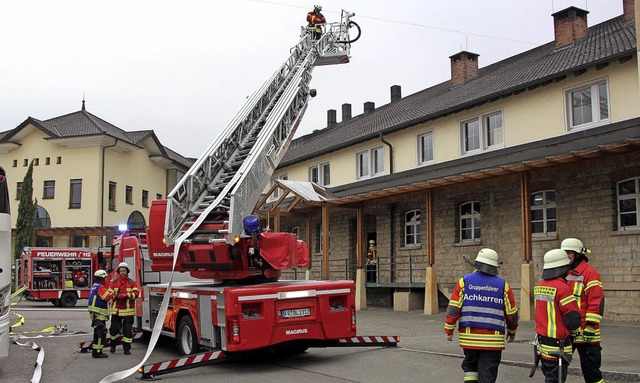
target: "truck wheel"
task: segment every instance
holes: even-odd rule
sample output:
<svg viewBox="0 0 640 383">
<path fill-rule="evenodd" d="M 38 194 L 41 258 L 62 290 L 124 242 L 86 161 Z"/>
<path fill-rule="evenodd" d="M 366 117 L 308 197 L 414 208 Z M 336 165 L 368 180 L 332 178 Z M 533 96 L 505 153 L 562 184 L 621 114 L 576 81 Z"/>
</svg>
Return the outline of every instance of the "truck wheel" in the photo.
<svg viewBox="0 0 640 383">
<path fill-rule="evenodd" d="M 73 307 L 76 305 L 77 301 L 77 295 L 73 293 L 69 292 L 66 292 L 62 294 L 62 295 L 59 302 L 61 307 Z"/>
<path fill-rule="evenodd" d="M 180 319 L 178 328 L 177 337 L 177 343 L 179 351 L 181 355 L 188 355 L 193 354 L 197 351 L 198 347 L 198 341 L 196 337 L 197 335 L 193 321 L 189 315 L 185 315 Z"/>
</svg>

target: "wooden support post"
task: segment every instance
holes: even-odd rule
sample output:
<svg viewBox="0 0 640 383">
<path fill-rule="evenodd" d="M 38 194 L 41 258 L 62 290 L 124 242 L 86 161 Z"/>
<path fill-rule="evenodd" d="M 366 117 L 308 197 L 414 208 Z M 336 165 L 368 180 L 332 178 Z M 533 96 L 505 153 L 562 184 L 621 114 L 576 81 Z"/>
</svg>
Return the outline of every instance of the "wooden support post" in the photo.
<svg viewBox="0 0 640 383">
<path fill-rule="evenodd" d="M 329 280 L 330 275 L 329 270 L 329 207 L 325 203 L 322 207 L 322 265 L 322 280 Z"/>
</svg>

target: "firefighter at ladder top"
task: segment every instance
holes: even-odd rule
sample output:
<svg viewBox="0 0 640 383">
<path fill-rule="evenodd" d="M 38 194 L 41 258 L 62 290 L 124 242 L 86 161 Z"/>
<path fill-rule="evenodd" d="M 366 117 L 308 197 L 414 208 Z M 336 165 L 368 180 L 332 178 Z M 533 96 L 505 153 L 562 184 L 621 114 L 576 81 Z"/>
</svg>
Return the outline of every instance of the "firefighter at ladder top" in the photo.
<svg viewBox="0 0 640 383">
<path fill-rule="evenodd" d="M 459 341 L 465 356 L 461 366 L 464 373 L 464 381 L 484 383 L 496 382 L 502 351 L 505 347 L 505 332 L 508 342 L 512 342 L 515 338 L 519 316 L 513 292 L 506 281 L 498 276 L 499 259 L 497 252 L 491 249 L 486 248 L 480 250 L 473 265 L 477 270 L 460 278 L 453 292 L 446 311 L 445 328 L 446 340 L 452 341 L 456 324 L 459 320 Z"/>
<path fill-rule="evenodd" d="M 105 279 L 107 275 L 106 271 L 102 270 L 97 270 L 94 274 L 94 282 L 88 300 L 88 309 L 91 321 L 91 325 L 94 330 L 92 349 L 92 358 L 106 358 L 109 356 L 103 353 L 103 349 L 105 344 L 107 332 L 106 321 L 109 320 L 110 310 L 108 302 L 112 300 L 112 295 L 106 284 Z"/>
<path fill-rule="evenodd" d="M 542 279 L 534 288 L 535 305 L 535 325 L 537 336 L 537 354 L 535 362 L 542 361 L 542 371 L 545 376 L 545 382 L 565 382 L 567 369 L 571 359 L 572 347 L 571 340 L 577 333 L 580 326 L 580 314 L 577 302 L 570 288 L 569 284 L 565 278 L 570 266 L 570 261 L 566 252 L 561 249 L 554 249 L 547 252 L 544 256 L 544 261 Z"/>
<path fill-rule="evenodd" d="M 307 29 L 312 35 L 313 40 L 317 40 L 321 38 L 322 32 L 322 25 L 326 23 L 326 20 L 323 14 L 321 13 L 322 9 L 322 5 L 314 5 L 314 10 L 307 13 L 307 19 L 308 25 Z"/>
<path fill-rule="evenodd" d="M 570 269 L 566 278 L 580 307 L 581 317 L 581 329 L 574 341 L 574 349 L 579 352 L 581 369 L 586 383 L 598 383 L 603 382 L 603 376 L 601 370 L 601 341 L 600 324 L 604 311 L 604 293 L 600 275 L 590 264 L 586 254 L 591 253 L 578 238 L 567 238 L 561 242 L 561 249 L 566 251 L 571 261 Z"/>
<path fill-rule="evenodd" d="M 133 336 L 132 331 L 135 314 L 135 301 L 139 294 L 139 290 L 136 283 L 128 277 L 130 270 L 127 263 L 121 262 L 117 268 L 117 277 L 112 280 L 109 289 L 114 297 L 114 302 L 112 306 L 112 314 L 111 325 L 109 331 L 111 339 L 110 348 L 110 353 L 115 353 L 117 344 L 116 340 L 121 329 L 123 334 L 122 343 L 125 356 L 131 354 L 131 344 L 133 340 Z"/>
</svg>

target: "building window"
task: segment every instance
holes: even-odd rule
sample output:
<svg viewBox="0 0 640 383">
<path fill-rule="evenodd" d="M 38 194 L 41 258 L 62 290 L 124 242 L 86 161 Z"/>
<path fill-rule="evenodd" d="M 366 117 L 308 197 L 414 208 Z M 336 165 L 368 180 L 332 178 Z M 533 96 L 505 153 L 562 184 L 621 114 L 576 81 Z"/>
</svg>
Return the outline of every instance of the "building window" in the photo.
<svg viewBox="0 0 640 383">
<path fill-rule="evenodd" d="M 82 179 L 71 179 L 70 182 L 70 197 L 69 208 L 74 209 L 81 208 L 82 186 Z"/>
<path fill-rule="evenodd" d="M 43 198 L 44 199 L 53 199 L 55 195 L 55 180 L 47 180 L 49 181 L 44 181 Z"/>
<path fill-rule="evenodd" d="M 501 110 L 476 117 L 462 122 L 461 125 L 462 154 L 476 154 L 488 150 L 498 149 L 504 147 L 503 116 Z"/>
<path fill-rule="evenodd" d="M 278 187 L 279 188 L 274 189 L 270 197 L 271 201 L 279 198 L 281 194 L 282 189 Z M 288 179 L 288 175 L 287 174 L 283 174 L 271 179 L 271 186 L 275 185 L 277 179 L 283 180 L 287 180 Z"/>
<path fill-rule="evenodd" d="M 638 218 L 640 213 L 640 187 L 639 189 L 640 178 L 631 178 L 617 183 L 618 226 L 619 230 L 640 229 L 640 226 Z"/>
<path fill-rule="evenodd" d="M 127 184 L 126 188 L 125 195 L 126 204 L 133 204 L 133 198 L 132 193 L 133 195 L 133 190 L 132 186 L 128 186 Z"/>
<path fill-rule="evenodd" d="M 423 165 L 432 163 L 434 159 L 433 146 L 433 130 L 425 133 L 418 135 L 418 165 Z"/>
<path fill-rule="evenodd" d="M 108 195 L 108 209 L 111 211 L 116 211 L 116 189 L 117 185 L 116 182 L 111 181 L 109 182 Z"/>
<path fill-rule="evenodd" d="M 32 161 L 34 161 L 34 166 L 39 166 L 39 158 L 36 158 Z"/>
<path fill-rule="evenodd" d="M 404 246 L 419 246 L 421 243 L 420 235 L 421 233 L 421 210 L 413 210 L 405 213 L 404 233 Z"/>
<path fill-rule="evenodd" d="M 46 157 L 45 160 L 45 165 L 50 165 L 50 157 Z"/>
<path fill-rule="evenodd" d="M 62 161 L 61 156 L 58 156 L 56 162 L 56 164 L 61 164 Z"/>
<path fill-rule="evenodd" d="M 146 227 L 146 222 L 144 217 L 142 213 L 138 211 L 133 211 L 129 216 L 127 220 L 127 227 L 131 230 L 136 229 L 140 230 L 144 230 Z"/>
<path fill-rule="evenodd" d="M 23 186 L 23 182 L 17 182 L 16 185 L 16 191 L 15 196 L 16 194 L 16 200 L 18 200 L 20 199 Z"/>
<path fill-rule="evenodd" d="M 479 241 L 481 238 L 481 225 L 480 202 L 474 201 L 472 202 L 468 202 L 460 205 L 460 242 L 466 242 Z"/>
<path fill-rule="evenodd" d="M 609 122 L 609 102 L 608 87 L 606 79 L 605 79 L 583 86 L 566 91 L 566 101 L 568 112 L 568 118 L 569 130 L 575 129 L 588 128 L 604 123 Z"/>
<path fill-rule="evenodd" d="M 382 146 L 364 151 L 356 154 L 357 178 L 363 178 L 376 176 L 384 173 L 384 150 Z"/>
<path fill-rule="evenodd" d="M 533 235 L 541 235 L 556 234 L 556 193 L 552 190 L 547 190 L 534 193 L 532 193 L 530 202 L 531 208 L 531 229 Z"/>
<path fill-rule="evenodd" d="M 15 158 L 13 161 L 13 167 L 17 167 L 17 162 L 18 162 Z"/>
<path fill-rule="evenodd" d="M 51 228 L 51 220 L 48 211 L 41 206 L 36 204 L 36 211 L 34 217 L 34 228 L 38 229 Z"/>
<path fill-rule="evenodd" d="M 149 192 L 146 190 L 142 190 L 142 206 L 145 207 L 149 207 Z"/>
<path fill-rule="evenodd" d="M 162 194 L 158 193 L 156 195 L 156 200 L 158 200 L 162 199 Z"/>
<path fill-rule="evenodd" d="M 24 159 L 23 162 L 23 167 L 27 167 L 29 163 L 28 160 L 29 159 Z"/>
<path fill-rule="evenodd" d="M 316 165 L 309 167 L 308 171 L 309 175 L 309 181 L 317 184 L 322 186 L 326 186 L 330 185 L 330 165 L 328 162 L 322 164 Z"/>
</svg>

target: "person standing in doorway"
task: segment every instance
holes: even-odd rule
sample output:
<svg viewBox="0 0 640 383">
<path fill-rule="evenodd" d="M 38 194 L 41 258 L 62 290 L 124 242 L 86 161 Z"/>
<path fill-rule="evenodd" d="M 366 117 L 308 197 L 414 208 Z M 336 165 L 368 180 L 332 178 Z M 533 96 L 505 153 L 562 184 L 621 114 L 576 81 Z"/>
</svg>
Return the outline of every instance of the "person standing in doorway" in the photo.
<svg viewBox="0 0 640 383">
<path fill-rule="evenodd" d="M 561 242 L 561 248 L 566 251 L 571 262 L 567 280 L 578 303 L 581 315 L 581 329 L 574 341 L 574 349 L 578 351 L 582 373 L 586 383 L 603 383 L 603 376 L 601 370 L 601 339 L 600 324 L 604 311 L 604 294 L 600 274 L 589 264 L 589 260 L 586 255 L 590 253 L 579 239 L 573 238 L 567 238 Z"/>
<path fill-rule="evenodd" d="M 508 342 L 512 342 L 515 338 L 519 316 L 513 292 L 506 281 L 498 276 L 499 261 L 497 252 L 488 248 L 479 251 L 474 263 L 475 271 L 459 279 L 453 292 L 447 309 L 444 329 L 447 341 L 452 341 L 455 328 L 458 321 L 459 341 L 465 356 L 461 366 L 464 373 L 464 382 L 494 383 L 497 378 L 502 352 L 505 347 L 505 334 Z"/>
<path fill-rule="evenodd" d="M 375 240 L 369 240 L 369 246 L 367 250 L 367 282 L 377 283 L 377 274 L 378 260 L 376 247 Z"/>
</svg>

